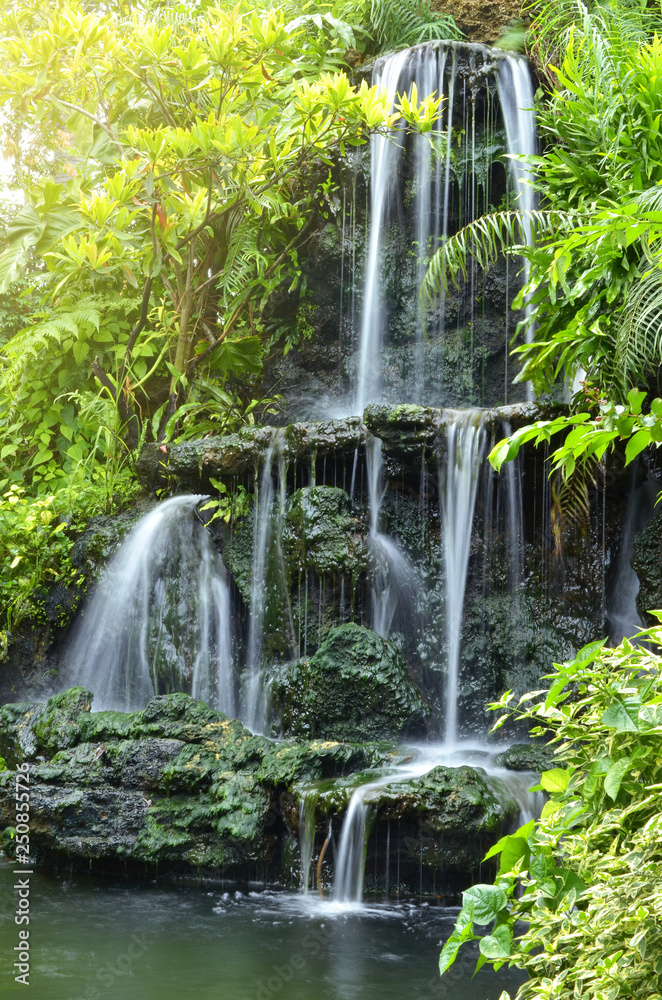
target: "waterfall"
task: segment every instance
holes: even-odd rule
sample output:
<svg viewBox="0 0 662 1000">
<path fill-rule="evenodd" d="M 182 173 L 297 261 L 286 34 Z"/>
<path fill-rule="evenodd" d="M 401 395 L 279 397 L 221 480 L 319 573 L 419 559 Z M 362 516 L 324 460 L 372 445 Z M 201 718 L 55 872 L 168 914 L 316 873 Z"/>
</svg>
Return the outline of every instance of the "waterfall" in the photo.
<svg viewBox="0 0 662 1000">
<path fill-rule="evenodd" d="M 654 515 L 658 491 L 658 483 L 650 478 L 636 488 L 637 464 L 633 470 L 632 489 L 628 497 L 619 552 L 617 560 L 615 578 L 611 588 L 610 599 L 608 603 L 608 617 L 610 641 L 615 647 L 625 638 L 633 638 L 639 630 L 645 627 L 637 610 L 636 601 L 639 590 L 639 579 L 631 564 L 636 532 L 642 530 Z"/>
<path fill-rule="evenodd" d="M 380 356 L 383 331 L 381 280 L 381 247 L 383 232 L 388 217 L 390 196 L 397 177 L 397 169 L 402 150 L 397 128 L 388 134 L 376 134 L 371 137 L 371 165 L 370 228 L 368 256 L 366 268 L 357 381 L 356 413 L 362 413 L 366 403 L 374 399 L 378 391 L 378 379 L 375 359 Z M 372 77 L 373 84 L 385 88 L 393 107 L 396 97 L 402 68 L 408 56 L 408 49 L 377 60 Z"/>
<path fill-rule="evenodd" d="M 537 206 L 537 198 L 533 184 L 534 176 L 530 166 L 517 157 L 534 155 L 537 151 L 537 138 L 533 108 L 534 96 L 530 73 L 526 59 L 509 53 L 500 64 L 497 80 L 508 146 L 510 170 L 518 208 L 525 213 L 531 213 Z M 534 336 L 534 327 L 531 319 L 532 307 L 527 297 L 524 304 L 526 325 L 525 330 L 526 342 L 531 343 Z M 527 247 L 534 244 L 533 225 L 530 215 L 525 215 L 522 225 L 522 234 Z M 528 284 L 530 272 L 530 262 L 525 258 L 523 262 L 523 283 Z M 531 383 L 527 383 L 527 399 L 532 400 L 534 395 Z"/>
<path fill-rule="evenodd" d="M 363 891 L 363 880 L 367 843 L 366 830 L 369 807 L 368 797 L 371 791 L 380 786 L 377 782 L 362 786 L 354 792 L 350 800 L 344 820 L 339 843 L 334 884 L 334 900 L 340 903 L 361 902 Z"/>
<path fill-rule="evenodd" d="M 372 565 L 371 596 L 372 610 L 372 629 L 384 638 L 388 638 L 396 612 L 405 613 L 412 621 L 415 614 L 414 598 L 418 587 L 414 568 L 393 539 L 379 530 L 380 511 L 386 488 L 383 482 L 382 441 L 368 433 L 366 445 L 366 454 L 370 516 L 368 544 Z"/>
<path fill-rule="evenodd" d="M 142 708 L 155 693 L 184 690 L 230 715 L 236 714 L 235 683 L 232 657 L 229 589 L 225 568 L 209 533 L 196 512 L 202 497 L 189 495 L 169 499 L 144 516 L 123 541 L 102 574 L 95 591 L 82 612 L 67 657 L 66 673 L 71 682 L 91 689 L 95 697 L 95 708 L 127 711 Z"/>
<path fill-rule="evenodd" d="M 269 704 L 268 689 L 265 683 L 265 633 L 270 615 L 276 615 L 284 608 L 290 649 L 294 651 L 295 641 L 283 555 L 281 547 L 286 507 L 286 484 L 284 450 L 284 430 L 276 429 L 264 457 L 254 510 L 254 534 L 248 636 L 242 694 L 242 714 L 247 725 L 255 732 L 264 732 L 268 723 Z M 278 492 L 274 488 L 272 469 L 275 461 L 277 466 Z"/>
<path fill-rule="evenodd" d="M 446 411 L 447 421 L 444 428 L 444 443 L 445 461 L 440 468 L 440 497 L 442 532 L 446 587 L 446 627 L 447 661 L 445 699 L 445 742 L 452 746 L 458 739 L 458 704 L 462 620 L 467 579 L 472 529 L 481 463 L 485 456 L 486 433 L 482 422 L 484 414 L 479 410 L 453 411 Z"/>
<path fill-rule="evenodd" d="M 455 767 L 466 765 L 480 768 L 503 785 L 504 793 L 515 798 L 520 810 L 517 827 L 529 821 L 542 807 L 541 797 L 528 792 L 534 776 L 526 772 L 508 772 L 494 762 L 500 748 L 459 751 L 445 745 L 429 745 L 425 747 L 411 747 L 411 760 L 395 768 L 387 768 L 383 774 L 361 785 L 352 793 L 343 822 L 336 858 L 333 903 L 356 904 L 362 901 L 365 864 L 371 821 L 371 811 L 376 810 L 379 791 L 387 786 L 406 782 L 423 776 L 438 766 Z"/>
<path fill-rule="evenodd" d="M 390 244 L 391 223 L 409 218 L 408 230 L 412 255 L 416 260 L 415 285 L 418 290 L 431 255 L 451 234 L 498 205 L 503 191 L 492 192 L 494 167 L 504 152 L 509 154 L 508 168 L 519 206 L 527 212 L 536 206 L 531 171 L 519 158 L 536 152 L 536 136 L 529 66 L 524 58 L 475 44 L 433 41 L 377 59 L 373 71 L 372 84 L 385 88 L 392 110 L 399 95 L 416 85 L 419 96 L 443 96 L 434 139 L 425 134 L 407 138 L 401 125 L 371 138 L 370 216 L 361 323 L 359 337 L 354 412 L 361 413 L 368 403 L 389 399 L 438 405 L 441 382 L 439 344 L 444 344 L 447 303 L 443 296 L 438 315 L 426 318 L 434 337 L 424 338 L 416 305 L 416 291 L 388 289 L 394 281 L 405 280 L 394 272 Z M 469 316 L 453 315 L 457 331 L 467 330 L 471 367 L 480 356 L 477 352 L 480 321 L 475 314 L 478 275 L 474 262 L 469 265 Z M 406 325 L 415 331 L 414 343 L 407 347 L 388 303 L 405 299 Z M 407 193 L 407 164 L 410 147 L 414 170 L 411 192 Z M 532 225 L 528 221 L 522 225 L 526 242 L 532 242 Z M 472 388 L 472 396 L 480 401 L 483 389 Z M 384 384 L 384 369 L 393 383 L 390 387 Z M 499 122 L 503 126 L 504 139 L 499 138 Z M 523 278 L 529 277 L 526 262 Z M 503 319 L 508 333 L 508 316 Z"/>
</svg>

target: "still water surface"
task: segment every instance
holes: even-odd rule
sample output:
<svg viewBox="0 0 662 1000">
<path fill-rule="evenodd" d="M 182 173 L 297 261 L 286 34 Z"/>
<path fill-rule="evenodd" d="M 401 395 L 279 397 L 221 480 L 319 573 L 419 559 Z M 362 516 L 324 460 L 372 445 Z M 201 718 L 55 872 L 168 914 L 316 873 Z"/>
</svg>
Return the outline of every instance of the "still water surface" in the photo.
<svg viewBox="0 0 662 1000">
<path fill-rule="evenodd" d="M 30 877 L 30 988 L 13 982 L 13 948 L 18 942 L 13 866 L 0 862 L 0 998 L 24 996 L 29 1000 L 410 1000 L 497 1000 L 503 988 L 515 993 L 519 980 L 517 974 L 503 970 L 497 975 L 485 969 L 472 979 L 475 957 L 465 955 L 441 981 L 436 971 L 440 945 L 452 928 L 456 910 L 427 905 L 341 905 L 288 893 L 261 891 L 243 893 L 168 884 L 115 884 L 93 878 L 36 872 Z"/>
</svg>

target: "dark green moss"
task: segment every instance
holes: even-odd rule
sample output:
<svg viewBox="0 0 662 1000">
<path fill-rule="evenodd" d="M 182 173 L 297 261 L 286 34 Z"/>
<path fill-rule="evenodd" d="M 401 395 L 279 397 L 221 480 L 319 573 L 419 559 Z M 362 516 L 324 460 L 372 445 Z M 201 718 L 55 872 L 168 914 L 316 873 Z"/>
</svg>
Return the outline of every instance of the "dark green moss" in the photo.
<svg viewBox="0 0 662 1000">
<path fill-rule="evenodd" d="M 350 514 L 350 499 L 345 491 L 336 487 L 319 486 L 300 489 L 293 494 L 288 507 L 285 545 L 292 573 L 313 570 L 321 577 L 337 573 L 345 574 L 355 579 L 366 569 L 367 554 L 362 525 Z"/>
<path fill-rule="evenodd" d="M 91 692 L 81 687 L 73 687 L 50 698 L 47 702 L 44 710 L 34 722 L 33 731 L 38 746 L 51 756 L 60 749 L 72 746 L 80 740 L 78 725 L 80 714 L 90 712 L 93 696 Z"/>
<path fill-rule="evenodd" d="M 315 655 L 309 660 L 302 660 L 287 666 L 273 682 L 272 695 L 284 731 L 301 737 L 345 740 L 376 739 L 391 737 L 423 728 L 424 705 L 409 676 L 397 648 L 370 630 L 353 622 L 331 630 Z"/>
</svg>

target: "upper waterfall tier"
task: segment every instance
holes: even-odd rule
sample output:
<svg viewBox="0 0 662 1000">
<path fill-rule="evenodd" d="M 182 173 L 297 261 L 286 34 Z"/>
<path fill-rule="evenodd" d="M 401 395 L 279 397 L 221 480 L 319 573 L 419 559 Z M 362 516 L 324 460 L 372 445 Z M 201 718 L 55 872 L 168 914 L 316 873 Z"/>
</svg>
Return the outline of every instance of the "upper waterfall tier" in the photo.
<svg viewBox="0 0 662 1000">
<path fill-rule="evenodd" d="M 511 303 L 527 270 L 521 260 L 505 258 L 484 271 L 469 260 L 466 282 L 444 294 L 434 308 L 421 312 L 418 294 L 432 256 L 451 237 L 482 214 L 513 206 L 528 212 L 536 206 L 530 166 L 521 157 L 536 153 L 534 100 L 528 64 L 523 57 L 477 44 L 434 41 L 378 58 L 369 71 L 372 83 L 385 89 L 394 111 L 403 93 L 442 98 L 432 133 L 412 134 L 399 125 L 371 137 L 369 147 L 355 151 L 339 170 L 343 188 L 320 235 L 319 251 L 312 246 L 304 270 L 311 300 L 304 315 L 316 328 L 314 360 L 305 344 L 285 366 L 299 364 L 294 388 L 286 391 L 289 411 L 303 418 L 361 413 L 367 404 L 385 402 L 457 407 L 495 405 L 527 398 L 526 386 L 511 384 L 515 371 L 508 345 L 520 315 L 511 312 Z M 523 243 L 531 239 L 530 227 L 523 224 Z M 324 370 L 335 358 L 335 372 Z"/>
</svg>

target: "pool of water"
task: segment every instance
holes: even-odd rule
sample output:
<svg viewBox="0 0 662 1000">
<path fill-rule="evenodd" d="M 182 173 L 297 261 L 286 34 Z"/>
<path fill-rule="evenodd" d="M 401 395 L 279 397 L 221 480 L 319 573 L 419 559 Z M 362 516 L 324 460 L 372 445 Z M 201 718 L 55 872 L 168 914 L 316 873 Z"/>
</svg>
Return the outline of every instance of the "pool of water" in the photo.
<svg viewBox="0 0 662 1000">
<path fill-rule="evenodd" d="M 134 884 L 36 871 L 30 877 L 30 991 L 12 978 L 19 930 L 14 921 L 18 895 L 11 863 L 0 863 L 0 997 L 25 996 L 33 1000 L 387 1000 L 497 1000 L 504 988 L 514 994 L 520 981 L 518 972 L 482 970 L 472 979 L 476 955 L 463 955 L 441 980 L 437 972 L 438 952 L 454 921 L 456 910 L 423 904 L 343 905 L 290 893 L 269 891 L 239 892 L 164 883 Z"/>
</svg>

